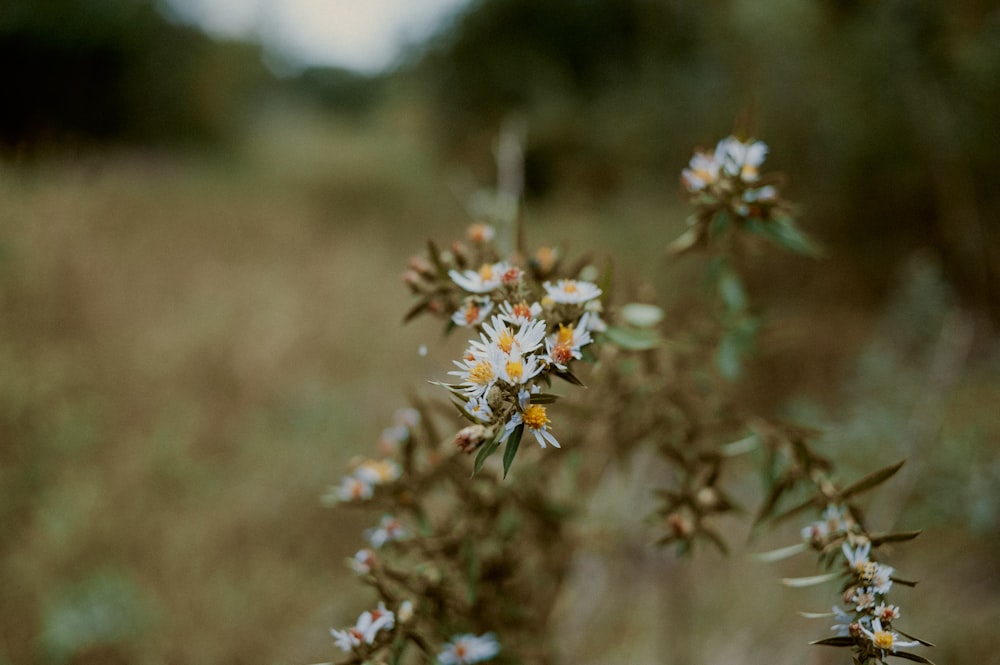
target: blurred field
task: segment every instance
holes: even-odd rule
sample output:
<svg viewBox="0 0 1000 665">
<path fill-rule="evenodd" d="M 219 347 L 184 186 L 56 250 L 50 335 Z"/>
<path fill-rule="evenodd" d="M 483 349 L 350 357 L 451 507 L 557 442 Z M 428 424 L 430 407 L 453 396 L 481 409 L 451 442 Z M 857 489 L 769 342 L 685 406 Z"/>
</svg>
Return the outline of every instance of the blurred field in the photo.
<svg viewBox="0 0 1000 665">
<path fill-rule="evenodd" d="M 409 300 L 398 278 L 406 259 L 429 236 L 457 238 L 468 220 L 449 187 L 455 172 L 434 160 L 411 109 L 393 106 L 368 123 L 347 123 L 280 106 L 261 116 L 235 151 L 227 153 L 117 152 L 3 167 L 0 177 L 0 663 L 311 663 L 336 658 L 327 629 L 353 620 L 369 596 L 346 576 L 342 560 L 358 548 L 367 517 L 319 508 L 318 498 L 353 453 L 368 451 L 409 388 L 441 373 L 447 352 L 418 357 L 418 345 L 438 342 L 438 326 L 398 324 Z M 871 511 L 886 518 L 904 527 L 928 531 L 890 563 L 922 585 L 901 595 L 907 629 L 940 645 L 931 656 L 939 663 L 1000 663 L 1000 641 L 990 623 L 1000 614 L 1000 454 L 1000 357 L 995 340 L 977 335 L 929 260 L 889 268 L 898 282 L 887 300 L 858 293 L 856 278 L 834 258 L 825 263 L 768 258 L 753 282 L 772 317 L 748 381 L 747 397 L 761 406 L 831 428 L 829 454 L 858 474 L 919 450 L 900 483 L 906 498 L 894 497 L 892 484 L 875 496 L 894 502 Z M 638 465 L 631 473 L 609 478 L 593 498 L 588 528 L 602 535 L 579 555 L 554 636 L 566 663 L 844 663 L 844 653 L 805 645 L 826 634 L 826 623 L 801 620 L 795 611 L 827 609 L 830 592 L 782 589 L 777 578 L 811 572 L 811 565 L 765 566 L 747 562 L 740 547 L 730 562 L 708 552 L 691 562 L 646 547 L 652 536 L 639 522 L 656 465 Z M 698 260 L 667 266 L 661 249 L 683 224 L 672 172 L 604 201 L 557 198 L 526 211 L 531 237 L 540 242 L 568 241 L 571 253 L 595 246 L 618 257 L 620 288 L 634 292 L 651 283 L 676 307 L 701 288 Z M 752 545 L 762 550 L 797 537 L 791 528 Z"/>
</svg>

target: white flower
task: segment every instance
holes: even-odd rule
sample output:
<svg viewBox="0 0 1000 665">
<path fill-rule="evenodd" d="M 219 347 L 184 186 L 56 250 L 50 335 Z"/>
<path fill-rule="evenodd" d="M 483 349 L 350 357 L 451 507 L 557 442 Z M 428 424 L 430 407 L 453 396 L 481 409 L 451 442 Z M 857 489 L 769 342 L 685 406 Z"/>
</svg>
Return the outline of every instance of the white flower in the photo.
<svg viewBox="0 0 1000 665">
<path fill-rule="evenodd" d="M 494 304 L 487 298 L 468 298 L 465 302 L 453 315 L 451 319 L 454 324 L 463 327 L 474 327 L 483 322 L 492 310 Z"/>
<path fill-rule="evenodd" d="M 891 576 L 894 571 L 894 567 L 876 563 L 874 572 L 873 572 L 870 583 L 873 591 L 877 594 L 883 595 L 889 592 L 893 583 Z"/>
<path fill-rule="evenodd" d="M 482 244 L 492 241 L 495 236 L 495 230 L 493 226 L 485 223 L 474 223 L 469 226 L 467 230 L 467 236 L 471 242 Z"/>
<path fill-rule="evenodd" d="M 409 429 L 400 423 L 391 427 L 385 428 L 381 433 L 378 443 L 378 448 L 380 452 L 386 455 L 391 455 L 398 451 L 399 447 L 408 440 L 410 433 Z"/>
<path fill-rule="evenodd" d="M 842 544 L 842 551 L 847 561 L 848 566 L 853 572 L 860 573 L 869 562 L 869 555 L 871 547 L 871 542 L 866 540 L 854 550 L 846 542 Z"/>
<path fill-rule="evenodd" d="M 769 185 L 757 188 L 750 188 L 744 191 L 742 198 L 746 203 L 765 202 L 777 200 L 777 191 L 775 187 Z"/>
<path fill-rule="evenodd" d="M 518 270 L 518 278 L 520 270 L 504 262 L 493 264 L 484 264 L 478 271 L 468 270 L 461 272 L 454 270 L 449 271 L 449 275 L 454 282 L 464 290 L 471 293 L 482 294 L 491 292 L 503 284 L 505 279 L 509 282 L 511 278 L 510 270 Z"/>
<path fill-rule="evenodd" d="M 372 546 L 377 549 L 390 542 L 402 540 L 409 537 L 409 533 L 398 519 L 391 515 L 386 514 L 382 517 L 379 524 L 376 528 L 366 530 L 365 535 Z"/>
<path fill-rule="evenodd" d="M 730 176 L 737 176 L 745 182 L 755 181 L 758 176 L 758 170 L 767 155 L 768 147 L 763 141 L 742 142 L 733 135 L 722 140 L 717 144 L 715 158 L 720 164 L 724 172 Z"/>
<path fill-rule="evenodd" d="M 464 410 L 475 419 L 484 422 L 489 422 L 493 416 L 493 412 L 487 401 L 484 397 L 471 397 L 464 406 Z"/>
<path fill-rule="evenodd" d="M 876 607 L 873 614 L 880 620 L 888 624 L 900 616 L 900 609 L 897 605 L 887 604 L 883 602 Z"/>
<path fill-rule="evenodd" d="M 489 660 L 495 657 L 500 651 L 500 647 L 493 632 L 478 636 L 471 634 L 461 634 L 454 637 L 438 655 L 438 662 L 442 665 L 465 665 Z"/>
<path fill-rule="evenodd" d="M 530 404 L 520 412 L 515 412 L 505 426 L 505 437 L 509 435 L 516 427 L 522 424 L 533 434 L 541 447 L 545 449 L 548 443 L 557 448 L 561 447 L 559 443 L 554 436 L 548 429 L 549 420 L 544 406 L 537 404 Z"/>
<path fill-rule="evenodd" d="M 687 168 L 683 169 L 681 178 L 684 185 L 690 192 L 697 192 L 714 183 L 718 178 L 720 165 L 715 156 L 698 150 L 692 157 Z"/>
<path fill-rule="evenodd" d="M 538 356 L 531 354 L 525 356 L 516 353 L 508 355 L 499 370 L 499 376 L 504 382 L 512 386 L 518 386 L 523 385 L 539 374 L 544 368 Z"/>
<path fill-rule="evenodd" d="M 875 595 L 871 588 L 867 587 L 857 587 L 854 591 L 850 598 L 850 602 L 854 603 L 855 607 L 858 612 L 866 611 L 875 607 Z"/>
<path fill-rule="evenodd" d="M 576 327 L 559 324 L 559 330 L 546 340 L 547 357 L 559 370 L 564 370 L 570 360 L 581 358 L 581 347 L 591 343 L 591 337 L 587 328 L 590 312 L 584 314 Z"/>
<path fill-rule="evenodd" d="M 402 470 L 401 466 L 393 460 L 389 459 L 376 460 L 372 459 L 366 459 L 359 463 L 359 464 L 352 474 L 357 478 L 374 485 L 380 485 L 392 482 L 396 480 L 401 476 Z"/>
<path fill-rule="evenodd" d="M 460 370 L 450 371 L 449 375 L 456 376 L 461 380 L 457 391 L 470 397 L 476 398 L 484 396 L 499 378 L 503 367 L 506 362 L 506 356 L 498 347 L 492 345 L 484 349 L 475 347 L 469 349 L 461 361 L 452 361 Z"/>
<path fill-rule="evenodd" d="M 537 302 L 529 305 L 525 302 L 513 305 L 506 301 L 500 304 L 500 317 L 502 320 L 519 327 L 536 319 L 542 311 L 541 305 Z"/>
<path fill-rule="evenodd" d="M 400 605 L 397 612 L 397 617 L 401 623 L 405 623 L 414 617 L 414 610 L 412 602 L 409 600 L 405 600 Z"/>
<path fill-rule="evenodd" d="M 887 630 L 883 630 L 880 619 L 875 618 L 872 623 L 872 629 L 870 630 L 863 626 L 861 630 L 877 649 L 881 650 L 884 658 L 886 651 L 894 651 L 899 647 L 905 648 L 919 646 L 920 641 L 900 641 L 897 633 Z"/>
<path fill-rule="evenodd" d="M 374 484 L 369 479 L 352 475 L 344 477 L 341 481 L 340 485 L 331 489 L 327 496 L 327 500 L 338 500 L 345 503 L 368 500 L 373 496 L 374 490 Z"/>
<path fill-rule="evenodd" d="M 393 417 L 395 424 L 406 428 L 411 429 L 419 425 L 421 418 L 420 412 L 416 409 L 407 407 L 398 409 L 394 412 Z"/>
<path fill-rule="evenodd" d="M 331 629 L 330 631 L 335 640 L 335 645 L 345 652 L 349 652 L 355 647 L 360 646 L 362 639 L 362 634 L 356 633 L 353 628 L 343 630 Z"/>
<path fill-rule="evenodd" d="M 559 279 L 555 285 L 547 281 L 542 284 L 548 296 L 554 303 L 573 304 L 581 304 L 596 299 L 602 294 L 602 290 L 593 283 L 581 280 Z"/>
<path fill-rule="evenodd" d="M 357 575 L 363 575 L 371 572 L 376 562 L 376 559 L 373 551 L 368 549 L 362 549 L 357 552 L 354 557 L 348 560 L 351 568 Z"/>
<path fill-rule="evenodd" d="M 387 610 L 383 602 L 379 602 L 377 609 L 372 611 L 365 611 L 360 615 L 356 624 L 354 630 L 361 634 L 363 641 L 367 644 L 372 644 L 380 630 L 391 630 L 395 623 L 395 618 L 393 612 Z"/>
<path fill-rule="evenodd" d="M 866 615 L 859 618 L 853 617 L 838 606 L 832 608 L 835 619 L 840 622 L 832 626 L 831 629 L 836 635 L 841 637 L 848 636 L 856 637 L 860 631 L 861 626 L 866 625 L 870 619 Z"/>
</svg>

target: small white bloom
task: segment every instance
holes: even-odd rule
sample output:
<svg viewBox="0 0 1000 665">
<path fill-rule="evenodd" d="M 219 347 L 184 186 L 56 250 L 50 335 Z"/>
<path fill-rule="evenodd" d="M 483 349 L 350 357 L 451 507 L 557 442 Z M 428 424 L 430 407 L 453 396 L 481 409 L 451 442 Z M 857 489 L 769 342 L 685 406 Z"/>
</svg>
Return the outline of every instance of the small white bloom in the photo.
<svg viewBox="0 0 1000 665">
<path fill-rule="evenodd" d="M 881 621 L 887 624 L 898 618 L 900 615 L 900 609 L 897 605 L 887 604 L 883 602 L 876 607 L 873 614 Z"/>
<path fill-rule="evenodd" d="M 487 298 L 468 298 L 464 303 L 453 315 L 451 319 L 455 325 L 463 327 L 474 327 L 483 322 L 492 310 L 493 306 L 492 301 Z"/>
<path fill-rule="evenodd" d="M 920 641 L 900 641 L 897 633 L 887 630 L 883 630 L 881 622 L 877 617 L 872 622 L 872 627 L 870 631 L 867 627 L 862 627 L 862 632 L 872 643 L 876 648 L 882 651 L 884 657 L 886 651 L 894 651 L 899 647 L 905 648 L 919 646 Z"/>
<path fill-rule="evenodd" d="M 491 632 L 480 636 L 472 634 L 461 634 L 454 637 L 438 655 L 438 662 L 442 665 L 466 665 L 486 661 L 495 657 L 501 651 L 495 635 Z"/>
<path fill-rule="evenodd" d="M 602 294 L 602 290 L 593 283 L 581 280 L 559 279 L 555 285 L 547 281 L 542 284 L 548 296 L 554 303 L 573 304 L 581 304 L 596 299 Z"/>
<path fill-rule="evenodd" d="M 831 630 L 839 637 L 849 636 L 856 637 L 860 630 L 861 626 L 866 626 L 871 619 L 866 615 L 856 618 L 849 614 L 838 606 L 832 608 L 835 619 L 840 623 L 831 626 Z"/>
<path fill-rule="evenodd" d="M 460 380 L 458 391 L 470 397 L 476 398 L 484 396 L 499 378 L 506 361 L 506 357 L 502 350 L 494 345 L 483 349 L 471 347 L 461 361 L 452 361 L 460 369 L 447 373 L 453 376 L 457 376 Z"/>
<path fill-rule="evenodd" d="M 876 599 L 874 593 L 870 587 L 857 587 L 851 596 L 850 601 L 855 605 L 857 612 L 863 612 L 874 608 Z"/>
<path fill-rule="evenodd" d="M 352 570 L 359 575 L 363 575 L 371 572 L 376 562 L 375 554 L 372 550 L 366 549 L 362 549 L 357 552 L 353 558 L 349 559 L 349 563 Z"/>
<path fill-rule="evenodd" d="M 748 203 L 763 202 L 769 202 L 777 200 L 777 191 L 775 187 L 768 185 L 757 188 L 752 188 L 745 190 L 742 197 L 744 201 Z"/>
<path fill-rule="evenodd" d="M 387 543 L 402 540 L 409 537 L 409 533 L 398 519 L 391 515 L 386 514 L 382 517 L 379 524 L 376 528 L 366 530 L 365 535 L 369 542 L 374 548 L 378 549 Z"/>
<path fill-rule="evenodd" d="M 395 424 L 406 428 L 411 429 L 419 425 L 421 418 L 420 411 L 414 408 L 407 407 L 398 409 L 394 412 L 393 417 Z"/>
<path fill-rule="evenodd" d="M 745 182 L 751 182 L 756 180 L 758 176 L 758 170 L 767 155 L 768 149 L 767 145 L 761 141 L 742 142 L 733 135 L 722 140 L 717 144 L 715 158 L 721 165 L 723 171 L 730 176 L 737 176 Z"/>
<path fill-rule="evenodd" d="M 557 332 L 547 338 L 546 343 L 547 357 L 559 370 L 565 370 L 568 363 L 573 359 L 578 359 L 582 357 L 581 348 L 591 342 L 591 336 L 587 328 L 590 313 L 585 313 L 576 326 L 565 326 L 560 324 Z"/>
<path fill-rule="evenodd" d="M 850 569 L 855 572 L 860 572 L 869 561 L 869 555 L 871 547 L 871 542 L 866 540 L 860 545 L 856 549 L 852 549 L 847 542 L 842 544 L 842 551 Z"/>
<path fill-rule="evenodd" d="M 874 571 L 870 583 L 873 591 L 878 594 L 883 595 L 889 592 L 893 583 L 891 576 L 894 571 L 894 567 L 876 563 Z"/>
<path fill-rule="evenodd" d="M 414 617 L 414 610 L 412 602 L 409 600 L 405 600 L 400 605 L 397 612 L 397 617 L 401 623 L 405 623 Z"/>
<path fill-rule="evenodd" d="M 513 305 L 505 300 L 499 307 L 501 313 L 500 318 L 510 324 L 519 327 L 536 319 L 542 313 L 542 306 L 537 302 L 529 305 L 525 302 Z"/>
<path fill-rule="evenodd" d="M 467 230 L 467 236 L 470 241 L 480 244 L 484 244 L 492 241 L 495 236 L 495 230 L 493 226 L 485 223 L 474 223 L 469 226 Z"/>
<path fill-rule="evenodd" d="M 391 455 L 396 453 L 401 445 L 407 441 L 410 435 L 409 429 L 401 424 L 397 424 L 393 426 L 383 429 L 378 440 L 378 448 L 381 453 L 385 455 Z"/>
<path fill-rule="evenodd" d="M 339 485 L 328 496 L 335 496 L 339 501 L 344 503 L 362 501 L 372 498 L 374 491 L 374 483 L 367 478 L 350 475 L 344 477 Z"/>
<path fill-rule="evenodd" d="M 518 269 L 504 262 L 492 264 L 484 264 L 478 271 L 468 270 L 461 272 L 454 270 L 449 271 L 449 275 L 454 282 L 464 290 L 470 293 L 481 294 L 489 293 L 501 286 L 506 276 L 509 281 L 509 271 Z"/>
<path fill-rule="evenodd" d="M 493 412 L 485 397 L 471 397 L 464 406 L 464 411 L 477 420 L 484 422 L 489 422 L 493 416 Z"/>
<path fill-rule="evenodd" d="M 692 156 L 688 168 L 682 169 L 682 182 L 687 189 L 692 192 L 697 192 L 714 183 L 718 178 L 720 165 L 713 154 L 698 151 Z"/>
<path fill-rule="evenodd" d="M 548 443 L 557 448 L 561 447 L 558 441 L 548 429 L 549 420 L 544 406 L 537 404 L 531 404 L 519 412 L 515 412 L 505 426 L 505 437 L 509 435 L 516 427 L 523 424 L 535 437 L 539 445 L 545 449 Z"/>
<path fill-rule="evenodd" d="M 348 652 L 362 643 L 362 635 L 358 633 L 352 628 L 343 630 L 331 629 L 330 632 L 335 640 L 335 645 L 343 651 Z"/>
<path fill-rule="evenodd" d="M 379 602 L 377 610 L 371 611 L 365 611 L 359 617 L 353 631 L 361 634 L 363 641 L 367 644 L 372 644 L 380 630 L 390 630 L 394 627 L 395 619 L 393 612 L 387 610 L 383 602 Z"/>
<path fill-rule="evenodd" d="M 508 356 L 499 369 L 499 378 L 509 385 L 514 386 L 519 386 L 525 384 L 539 374 L 544 368 L 538 356 L 531 354 L 524 356 L 516 353 Z"/>
</svg>

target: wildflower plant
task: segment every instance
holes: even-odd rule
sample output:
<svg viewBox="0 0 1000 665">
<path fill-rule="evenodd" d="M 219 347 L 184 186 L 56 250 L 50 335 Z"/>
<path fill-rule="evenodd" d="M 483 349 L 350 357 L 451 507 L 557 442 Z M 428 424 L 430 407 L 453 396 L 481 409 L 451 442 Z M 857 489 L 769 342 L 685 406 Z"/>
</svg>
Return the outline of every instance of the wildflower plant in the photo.
<svg viewBox="0 0 1000 665">
<path fill-rule="evenodd" d="M 815 450 L 818 431 L 753 413 L 741 403 L 734 383 L 757 324 L 739 271 L 760 238 L 803 254 L 816 255 L 816 246 L 795 224 L 792 205 L 782 198 L 780 177 L 760 172 L 769 148 L 761 141 L 730 136 L 710 151 L 697 151 L 680 178 L 693 211 L 688 230 L 666 248 L 672 256 L 697 250 L 709 254 L 716 296 L 686 321 L 673 320 L 650 298 L 617 304 L 612 272 L 546 247 L 530 248 L 516 213 L 508 204 L 494 217 L 476 222 L 445 250 L 430 240 L 424 252 L 411 258 L 402 279 L 417 301 L 403 317 L 433 316 L 466 342 L 460 355 L 430 381 L 436 396 L 414 395 L 411 406 L 398 411 L 379 439 L 377 457 L 351 460 L 347 474 L 323 496 L 328 505 L 364 508 L 373 518 L 362 548 L 345 563 L 377 596 L 377 606 L 361 613 L 353 626 L 331 630 L 346 663 L 405 663 L 550 662 L 547 626 L 581 534 L 572 527 L 581 512 L 579 498 L 594 488 L 605 469 L 642 449 L 655 452 L 670 470 L 670 481 L 654 490 L 660 501 L 649 519 L 656 543 L 689 553 L 699 541 L 725 552 L 730 548 L 720 526 L 721 518 L 752 512 L 754 527 L 817 509 L 821 516 L 802 529 L 802 541 L 761 557 L 769 561 L 813 549 L 825 574 L 787 581 L 792 587 L 841 579 L 840 600 L 826 616 L 836 619 L 832 634 L 813 643 L 851 648 L 855 664 L 882 662 L 890 656 L 930 663 L 907 649 L 930 645 L 901 631 L 895 589 L 909 584 L 875 554 L 883 544 L 912 539 L 916 533 L 873 533 L 864 526 L 855 498 L 892 477 L 899 463 L 838 489 L 833 461 Z M 750 512 L 735 499 L 734 484 L 749 472 L 747 461 L 764 480 L 759 505 Z"/>
</svg>

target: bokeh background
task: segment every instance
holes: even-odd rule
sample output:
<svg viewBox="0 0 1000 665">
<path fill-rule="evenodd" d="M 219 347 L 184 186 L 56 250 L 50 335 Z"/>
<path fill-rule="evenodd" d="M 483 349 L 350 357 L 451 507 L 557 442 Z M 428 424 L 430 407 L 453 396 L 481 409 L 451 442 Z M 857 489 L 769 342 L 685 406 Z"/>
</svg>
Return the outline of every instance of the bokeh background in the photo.
<svg viewBox="0 0 1000 665">
<path fill-rule="evenodd" d="M 327 628 L 351 623 L 370 598 L 349 576 L 342 561 L 360 546 L 366 516 L 320 508 L 319 497 L 352 455 L 370 450 L 394 410 L 447 363 L 436 324 L 400 324 L 409 301 L 399 274 L 427 237 L 458 238 L 468 221 L 467 196 L 495 179 L 492 145 L 504 119 L 522 120 L 527 128 L 525 217 L 532 242 L 566 242 L 571 253 L 597 248 L 615 258 L 623 285 L 656 287 L 675 308 L 705 289 L 699 259 L 668 260 L 663 249 L 685 227 L 677 177 L 693 150 L 740 128 L 770 143 L 769 167 L 789 175 L 785 193 L 800 204 L 800 224 L 827 248 L 822 261 L 765 253 L 747 282 L 766 322 L 740 390 L 757 409 L 824 428 L 826 451 L 850 478 L 905 456 L 911 461 L 867 506 L 882 525 L 926 530 L 916 542 L 897 548 L 890 563 L 921 585 L 897 595 L 906 629 L 939 645 L 930 656 L 939 663 L 1000 663 L 1000 346 L 1000 3 L 985 0 L 736 0 L 708 3 L 650 0 L 481 0 L 461 4 L 390 60 L 369 67 L 320 65 L 254 37 L 203 31 L 186 5 L 133 0 L 4 0 L 0 19 L 0 663 L 310 663 L 337 658 Z M 737 524 L 730 560 L 707 551 L 689 561 L 647 547 L 653 536 L 639 518 L 652 503 L 642 461 L 607 479 L 587 504 L 598 545 L 579 553 L 553 637 L 565 663 L 841 663 L 847 654 L 805 645 L 828 629 L 795 613 L 828 608 L 830 591 L 780 588 L 778 578 L 811 571 L 807 561 L 770 568 L 746 561 L 745 552 L 785 544 L 796 532 L 764 534 L 749 544 Z"/>
</svg>

